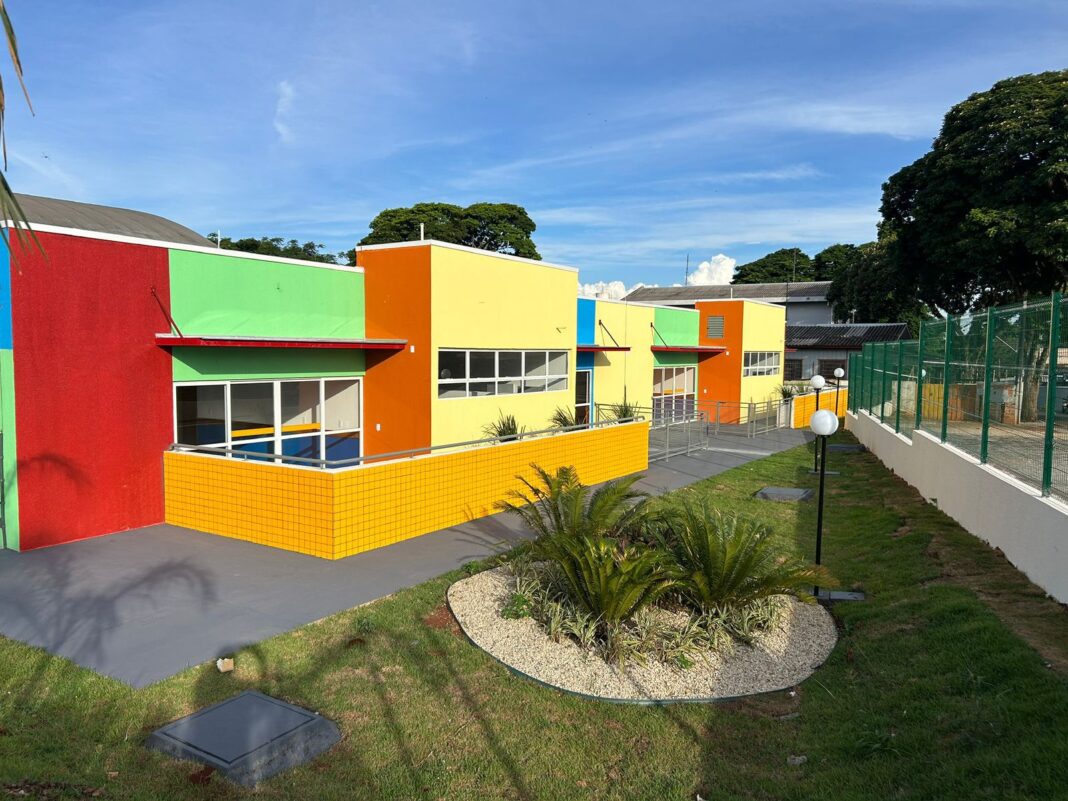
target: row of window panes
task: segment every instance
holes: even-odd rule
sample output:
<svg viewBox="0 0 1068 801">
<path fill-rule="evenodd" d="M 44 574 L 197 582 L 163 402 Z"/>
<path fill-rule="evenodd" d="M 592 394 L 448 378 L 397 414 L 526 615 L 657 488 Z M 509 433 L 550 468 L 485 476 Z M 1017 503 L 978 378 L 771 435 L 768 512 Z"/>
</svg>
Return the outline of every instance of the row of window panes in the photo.
<svg viewBox="0 0 1068 801">
<path fill-rule="evenodd" d="M 438 356 L 438 398 L 451 398 L 515 394 L 566 390 L 568 386 L 568 351 L 532 351 L 452 350 L 440 349 Z"/>
<path fill-rule="evenodd" d="M 750 351 L 744 352 L 743 371 L 743 377 L 778 375 L 780 371 L 780 362 L 781 356 L 780 352 Z"/>
<path fill-rule="evenodd" d="M 690 366 L 688 367 L 678 367 L 654 368 L 654 382 L 653 397 L 689 394 L 694 394 L 696 367 Z"/>
<path fill-rule="evenodd" d="M 179 444 L 221 447 L 264 453 L 279 453 L 307 458 L 343 459 L 359 456 L 360 400 L 359 381 L 355 379 L 311 379 L 307 380 L 182 384 L 175 386 L 175 424 L 176 440 Z"/>
</svg>

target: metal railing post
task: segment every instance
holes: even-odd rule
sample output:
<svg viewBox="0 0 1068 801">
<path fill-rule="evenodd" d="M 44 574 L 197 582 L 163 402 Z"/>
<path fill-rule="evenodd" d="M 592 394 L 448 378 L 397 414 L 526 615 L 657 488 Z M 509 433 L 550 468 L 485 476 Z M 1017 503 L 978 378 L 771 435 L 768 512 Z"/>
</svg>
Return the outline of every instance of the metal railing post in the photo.
<svg viewBox="0 0 1068 801">
<path fill-rule="evenodd" d="M 888 357 L 887 356 L 888 352 L 887 343 L 883 343 L 882 349 L 883 353 L 882 368 L 882 377 L 880 391 L 879 420 L 881 424 L 885 422 L 885 409 L 887 398 Z"/>
<path fill-rule="evenodd" d="M 900 433 L 901 427 L 901 409 L 902 387 L 902 366 L 904 351 L 903 340 L 898 340 L 897 375 L 897 389 L 895 407 L 895 433 Z"/>
<path fill-rule="evenodd" d="M 1044 450 L 1042 480 L 1042 496 L 1049 496 L 1052 489 L 1052 483 L 1056 410 L 1056 386 L 1060 339 L 1060 324 L 1062 296 L 1060 292 L 1053 292 L 1051 296 L 1051 311 L 1050 324 L 1048 381 L 1047 388 Z"/>
<path fill-rule="evenodd" d="M 924 332 L 925 326 L 922 320 L 919 325 L 918 342 L 918 358 L 916 378 L 916 392 L 915 429 L 921 429 L 923 416 L 923 395 L 924 375 L 925 371 L 924 364 Z"/>
<path fill-rule="evenodd" d="M 755 429 L 754 410 L 755 404 L 749 401 L 747 413 L 747 434 L 748 438 L 752 438 L 755 434 Z"/>
<path fill-rule="evenodd" d="M 948 435 L 950 372 L 952 361 L 952 316 L 947 315 L 946 324 L 943 370 L 943 384 L 942 415 L 940 435 L 940 442 L 946 443 Z"/>
<path fill-rule="evenodd" d="M 992 406 L 992 389 L 993 355 L 995 343 L 995 325 L 996 316 L 992 308 L 986 311 L 986 348 L 984 370 L 984 385 L 980 453 L 980 462 L 984 464 L 988 462 L 990 415 Z"/>
</svg>

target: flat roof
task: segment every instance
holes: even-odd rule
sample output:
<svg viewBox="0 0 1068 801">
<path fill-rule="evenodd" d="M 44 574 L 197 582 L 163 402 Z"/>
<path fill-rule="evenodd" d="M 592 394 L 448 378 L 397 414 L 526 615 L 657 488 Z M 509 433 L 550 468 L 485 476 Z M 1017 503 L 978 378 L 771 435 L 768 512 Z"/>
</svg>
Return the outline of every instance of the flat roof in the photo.
<svg viewBox="0 0 1068 801">
<path fill-rule="evenodd" d="M 828 281 L 812 282 L 768 283 L 687 286 L 683 287 L 641 287 L 628 294 L 624 300 L 672 304 L 697 302 L 707 300 L 742 299 L 770 301 L 813 302 L 825 302 L 832 282 Z"/>
<path fill-rule="evenodd" d="M 474 254 L 499 258 L 578 273 L 578 268 L 570 266 L 488 250 L 431 239 L 425 239 L 370 245 L 359 245 L 355 247 L 356 254 L 367 251 L 385 250 L 409 247 L 432 246 L 465 252 Z"/>
<path fill-rule="evenodd" d="M 162 347 L 236 347 L 285 348 L 315 348 L 400 351 L 407 345 L 407 340 L 399 339 L 353 339 L 262 337 L 188 334 L 178 335 L 168 334 L 156 334 L 155 343 Z"/>
</svg>

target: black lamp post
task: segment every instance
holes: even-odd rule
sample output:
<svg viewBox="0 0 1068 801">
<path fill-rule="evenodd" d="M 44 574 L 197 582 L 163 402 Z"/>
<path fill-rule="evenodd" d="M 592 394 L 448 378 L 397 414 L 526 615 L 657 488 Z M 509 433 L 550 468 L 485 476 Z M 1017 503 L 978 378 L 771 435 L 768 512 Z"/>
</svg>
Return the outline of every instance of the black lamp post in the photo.
<svg viewBox="0 0 1068 801">
<path fill-rule="evenodd" d="M 835 408 L 834 410 L 837 417 L 840 411 L 839 399 L 841 380 L 845 377 L 845 372 L 843 368 L 839 367 L 835 369 L 833 374 L 835 378 L 836 395 L 835 400 Z"/>
<path fill-rule="evenodd" d="M 821 375 L 817 373 L 810 378 L 810 385 L 815 392 L 815 398 L 816 412 L 820 411 L 820 392 L 824 387 L 826 383 L 825 379 Z M 818 437 L 814 445 L 814 457 L 813 472 L 816 472 L 819 468 L 820 455 L 819 457 Z"/>
</svg>

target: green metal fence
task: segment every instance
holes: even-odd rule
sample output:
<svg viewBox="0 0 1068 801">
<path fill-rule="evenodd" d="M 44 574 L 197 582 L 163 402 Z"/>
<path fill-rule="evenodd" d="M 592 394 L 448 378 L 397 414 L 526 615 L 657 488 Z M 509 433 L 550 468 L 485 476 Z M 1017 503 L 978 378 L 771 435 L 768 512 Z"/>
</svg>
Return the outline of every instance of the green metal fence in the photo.
<svg viewBox="0 0 1068 801">
<path fill-rule="evenodd" d="M 849 376 L 857 391 L 849 393 L 852 412 L 865 412 L 909 438 L 917 428 L 1049 494 L 1068 501 L 1068 299 L 1057 292 L 1048 299 L 923 323 L 917 340 L 867 344 L 861 353 L 851 356 Z"/>
</svg>

